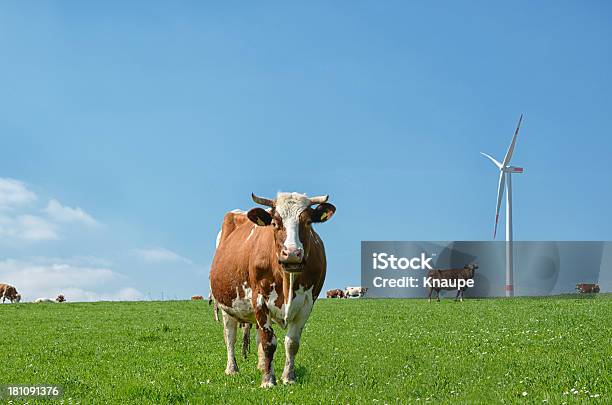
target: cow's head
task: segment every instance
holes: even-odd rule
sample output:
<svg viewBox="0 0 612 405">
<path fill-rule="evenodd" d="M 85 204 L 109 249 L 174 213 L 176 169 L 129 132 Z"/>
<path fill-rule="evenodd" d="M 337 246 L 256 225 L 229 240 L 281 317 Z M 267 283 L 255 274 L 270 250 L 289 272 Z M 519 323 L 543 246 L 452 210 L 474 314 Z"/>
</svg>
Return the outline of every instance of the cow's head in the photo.
<svg viewBox="0 0 612 405">
<path fill-rule="evenodd" d="M 470 271 L 471 275 L 471 277 L 473 277 L 475 270 L 479 268 L 479 267 L 476 263 L 472 263 L 465 266 L 464 265 L 464 269 Z"/>
<path fill-rule="evenodd" d="M 16 294 L 14 300 L 15 301 L 18 303 L 21 301 L 21 294 Z"/>
<path fill-rule="evenodd" d="M 259 204 L 271 207 L 271 211 L 260 208 L 253 208 L 247 214 L 248 218 L 258 226 L 273 226 L 276 245 L 276 253 L 279 262 L 285 271 L 292 272 L 301 272 L 311 249 L 311 224 L 325 222 L 333 216 L 336 209 L 334 205 L 327 203 L 328 196 L 308 197 L 304 194 L 279 192 L 275 200 L 259 197 L 252 194 L 253 201 Z"/>
</svg>

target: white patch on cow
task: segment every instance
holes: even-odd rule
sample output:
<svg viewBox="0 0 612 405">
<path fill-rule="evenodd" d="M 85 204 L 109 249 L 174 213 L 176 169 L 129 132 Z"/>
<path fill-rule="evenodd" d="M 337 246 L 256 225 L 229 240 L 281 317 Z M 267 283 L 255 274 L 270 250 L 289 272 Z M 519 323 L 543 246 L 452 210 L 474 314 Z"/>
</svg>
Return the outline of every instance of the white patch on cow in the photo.
<svg viewBox="0 0 612 405">
<path fill-rule="evenodd" d="M 284 320 L 286 325 L 287 322 L 288 310 L 291 306 L 293 294 L 294 281 L 295 275 L 294 273 L 290 273 L 289 276 L 290 281 L 289 286 L 289 293 L 287 301 L 287 305 L 285 309 Z"/>
<path fill-rule="evenodd" d="M 219 230 L 218 234 L 217 234 L 215 247 L 218 248 L 220 243 L 222 232 L 222 230 Z"/>
<path fill-rule="evenodd" d="M 278 296 L 276 292 L 273 288 L 267 301 L 270 317 L 284 329 L 286 329 L 288 324 L 292 321 L 300 311 L 306 307 L 312 308 L 313 300 L 312 296 L 313 286 L 306 291 L 302 285 L 289 296 L 285 297 L 284 303 L 279 308 L 274 304 Z"/>
<path fill-rule="evenodd" d="M 262 326 L 263 329 L 268 330 L 270 329 L 270 320 L 271 318 L 269 314 L 266 318 L 266 322 Z"/>
<path fill-rule="evenodd" d="M 257 227 L 257 225 L 253 225 L 253 227 L 246 240 L 247 242 L 250 239 L 254 232 L 256 227 Z"/>
<path fill-rule="evenodd" d="M 280 192 L 277 195 L 275 206 L 276 211 L 280 216 L 286 231 L 286 238 L 283 245 L 287 248 L 296 248 L 303 249 L 303 246 L 299 238 L 299 215 L 309 206 L 310 201 L 305 194 Z"/>
<path fill-rule="evenodd" d="M 235 209 L 231 211 L 231 213 L 238 214 L 246 214 L 246 211 L 239 209 Z"/>
<path fill-rule="evenodd" d="M 220 307 L 229 314 L 239 319 L 247 319 L 251 320 L 254 319 L 254 312 L 252 304 L 252 289 L 248 287 L 245 281 L 242 286 L 244 295 L 241 299 L 238 287 L 236 287 L 236 298 L 233 299 L 231 307 L 228 307 L 220 303 L 219 304 Z"/>
<path fill-rule="evenodd" d="M 286 310 L 286 322 L 291 323 L 299 312 L 305 307 L 312 307 L 313 303 L 312 293 L 314 286 L 311 286 L 308 290 L 304 290 L 304 287 L 300 285 L 298 289 L 295 292 L 295 296 Z"/>
<path fill-rule="evenodd" d="M 271 289 L 270 294 L 266 303 L 271 317 L 273 320 L 284 328 L 285 327 L 284 322 L 284 310 L 285 306 L 283 303 L 280 308 L 275 306 L 275 302 L 278 298 L 278 294 L 275 289 L 275 283 L 271 283 Z"/>
<path fill-rule="evenodd" d="M 263 295 L 262 294 L 258 294 L 257 299 L 257 308 L 261 308 L 265 303 L 265 300 Z"/>
</svg>

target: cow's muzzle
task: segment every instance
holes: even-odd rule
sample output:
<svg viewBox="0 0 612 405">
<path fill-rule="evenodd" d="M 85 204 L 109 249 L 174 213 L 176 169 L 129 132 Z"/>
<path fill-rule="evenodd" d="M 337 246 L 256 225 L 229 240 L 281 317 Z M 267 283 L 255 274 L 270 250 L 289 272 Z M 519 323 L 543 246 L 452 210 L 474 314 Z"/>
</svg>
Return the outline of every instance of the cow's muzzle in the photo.
<svg viewBox="0 0 612 405">
<path fill-rule="evenodd" d="M 284 270 L 288 272 L 300 272 L 303 270 L 304 258 L 304 253 L 302 248 L 296 247 L 283 247 L 280 253 L 279 258 L 279 264 L 281 264 Z"/>
</svg>

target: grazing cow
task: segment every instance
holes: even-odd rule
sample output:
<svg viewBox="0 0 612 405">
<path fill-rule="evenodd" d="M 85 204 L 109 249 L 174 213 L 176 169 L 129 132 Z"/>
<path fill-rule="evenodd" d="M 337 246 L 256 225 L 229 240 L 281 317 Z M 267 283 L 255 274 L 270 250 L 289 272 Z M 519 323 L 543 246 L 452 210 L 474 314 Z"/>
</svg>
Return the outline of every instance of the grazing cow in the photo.
<svg viewBox="0 0 612 405">
<path fill-rule="evenodd" d="M 314 230 L 311 224 L 325 222 L 335 214 L 335 206 L 326 202 L 329 196 L 311 197 L 297 193 L 278 193 L 276 199 L 267 199 L 252 195 L 254 202 L 266 206 L 271 209 L 253 208 L 247 213 L 233 211 L 225 215 L 217 249 L 212 264 L 210 278 L 212 294 L 222 310 L 224 333 L 228 356 L 225 374 L 233 374 L 238 371 L 234 351 L 238 322 L 255 323 L 257 328 L 258 368 L 263 371 L 262 388 L 270 387 L 276 384 L 273 362 L 277 341 L 272 326 L 273 322 L 288 330 L 285 339 L 286 358 L 282 379 L 284 383 L 295 383 L 294 360 L 298 349 L 303 328 L 310 314 L 315 301 L 322 289 L 326 271 L 326 257 L 322 240 Z"/>
<path fill-rule="evenodd" d="M 51 298 L 47 298 L 41 297 L 42 298 L 38 298 L 33 302 L 36 303 L 56 303 L 56 300 L 55 300 Z"/>
<path fill-rule="evenodd" d="M 195 295 L 197 296 L 192 296 L 191 299 L 192 301 L 196 301 L 203 300 L 203 296 L 199 295 Z"/>
<path fill-rule="evenodd" d="M 21 295 L 19 294 L 14 286 L 7 284 L 0 284 L 0 296 L 2 299 L 3 304 L 7 298 L 12 303 L 16 302 L 19 303 L 21 299 Z"/>
<path fill-rule="evenodd" d="M 368 289 L 367 287 L 347 287 L 345 292 L 345 296 L 346 298 L 355 297 L 359 298 L 364 297 Z"/>
<path fill-rule="evenodd" d="M 59 303 L 65 302 L 66 300 L 64 295 L 61 294 L 56 297 L 56 301 Z"/>
<path fill-rule="evenodd" d="M 598 284 L 580 283 L 576 285 L 576 290 L 580 293 L 584 294 L 589 293 L 598 293 L 600 292 L 600 288 Z"/>
<path fill-rule="evenodd" d="M 333 289 L 328 291 L 327 290 L 326 297 L 329 298 L 344 298 L 345 296 L 344 291 L 343 291 L 340 289 Z"/>
<path fill-rule="evenodd" d="M 440 290 L 457 290 L 457 294 L 455 300 L 460 299 L 461 303 L 463 300 L 464 292 L 467 287 L 467 281 L 474 279 L 475 270 L 479 268 L 477 264 L 470 264 L 461 269 L 452 269 L 442 270 L 436 269 L 430 270 L 427 274 L 425 282 L 429 289 L 428 299 L 431 303 L 431 296 L 434 289 L 437 293 L 437 301 L 440 302 Z"/>
</svg>

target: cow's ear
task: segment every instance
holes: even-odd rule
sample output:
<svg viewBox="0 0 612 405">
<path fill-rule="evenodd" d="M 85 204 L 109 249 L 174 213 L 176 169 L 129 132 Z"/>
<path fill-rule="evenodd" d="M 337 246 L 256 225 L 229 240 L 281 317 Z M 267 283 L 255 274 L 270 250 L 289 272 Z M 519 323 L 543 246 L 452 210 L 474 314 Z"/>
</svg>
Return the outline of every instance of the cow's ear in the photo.
<svg viewBox="0 0 612 405">
<path fill-rule="evenodd" d="M 330 219 L 334 214 L 336 210 L 335 206 L 331 204 L 327 203 L 321 203 L 311 210 L 310 215 L 311 213 L 311 221 L 314 223 L 319 223 L 324 222 Z"/>
<path fill-rule="evenodd" d="M 248 211 L 247 216 L 252 222 L 260 226 L 270 225 L 272 221 L 272 217 L 269 212 L 263 209 L 258 207 L 259 208 L 254 208 Z"/>
</svg>

